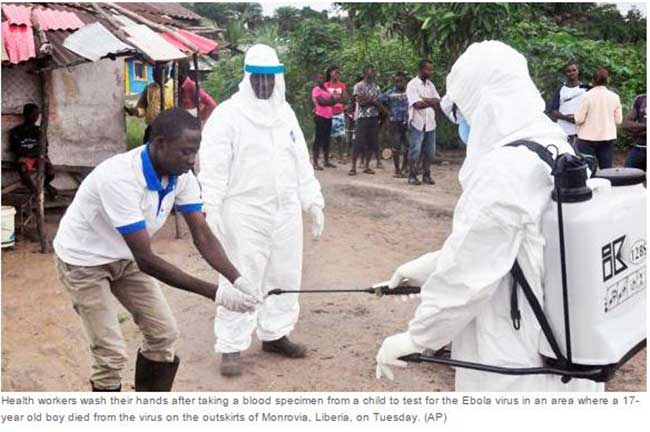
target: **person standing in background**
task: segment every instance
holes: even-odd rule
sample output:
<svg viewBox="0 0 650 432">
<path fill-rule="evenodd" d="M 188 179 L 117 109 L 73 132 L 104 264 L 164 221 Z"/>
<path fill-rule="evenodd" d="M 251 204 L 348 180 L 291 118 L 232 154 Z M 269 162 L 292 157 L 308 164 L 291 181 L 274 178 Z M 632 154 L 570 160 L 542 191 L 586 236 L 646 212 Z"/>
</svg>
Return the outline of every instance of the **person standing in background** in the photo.
<svg viewBox="0 0 650 432">
<path fill-rule="evenodd" d="M 609 71 L 604 68 L 599 68 L 593 75 L 593 88 L 584 94 L 579 108 L 575 115 L 575 120 L 577 127 L 577 133 L 576 150 L 581 153 L 596 157 L 600 169 L 612 167 L 614 147 L 616 142 L 617 134 L 616 125 L 622 124 L 622 110 L 619 96 L 606 88 L 609 81 Z"/>
<path fill-rule="evenodd" d="M 324 170 L 318 163 L 321 149 L 322 150 L 324 159 L 324 167 L 331 168 L 337 167 L 329 161 L 333 110 L 334 106 L 339 103 L 340 98 L 326 89 L 322 74 L 318 73 L 316 77 L 315 86 L 312 90 L 311 95 L 314 106 L 314 113 L 315 135 L 313 145 L 313 166 L 315 170 Z"/>
<path fill-rule="evenodd" d="M 332 65 L 327 69 L 326 74 L 325 88 L 333 95 L 337 97 L 340 101 L 333 106 L 331 133 L 331 139 L 336 143 L 339 163 L 345 163 L 346 148 L 346 132 L 345 123 L 344 104 L 347 97 L 347 85 L 340 81 L 340 70 L 338 66 Z"/>
<path fill-rule="evenodd" d="M 406 75 L 402 72 L 398 72 L 395 77 L 395 85 L 382 96 L 382 102 L 389 106 L 389 126 L 392 149 L 392 156 L 395 170 L 393 178 L 405 178 L 408 147 L 407 133 L 408 129 L 408 98 L 406 94 Z M 404 155 L 401 168 L 400 166 L 400 154 Z"/>
<path fill-rule="evenodd" d="M 566 80 L 560 88 L 556 92 L 551 104 L 551 118 L 556 121 L 558 125 L 560 125 L 567 135 L 568 142 L 573 146 L 575 142 L 576 136 L 575 113 L 580 105 L 582 97 L 589 88 L 589 86 L 584 84 L 579 81 L 579 68 L 575 62 L 570 62 L 564 66 L 564 72 Z"/>
<path fill-rule="evenodd" d="M 179 92 L 179 103 L 182 108 L 189 111 L 197 109 L 196 102 L 196 74 L 191 72 L 188 59 L 179 62 L 178 76 Z M 217 104 L 217 103 L 204 89 L 199 88 L 199 101 L 198 114 L 202 125 L 205 123 Z"/>
<path fill-rule="evenodd" d="M 625 167 L 637 168 L 646 171 L 647 164 L 646 159 L 646 151 L 647 137 L 646 133 L 647 119 L 646 107 L 647 101 L 646 94 L 641 94 L 634 99 L 633 106 L 627 115 L 623 126 L 626 133 L 632 137 L 635 141 L 629 153 L 625 163 Z"/>
<path fill-rule="evenodd" d="M 375 76 L 375 71 L 374 66 L 369 65 L 364 68 L 363 79 L 354 86 L 353 93 L 356 99 L 356 106 L 355 117 L 356 121 L 355 138 L 353 147 L 352 168 L 347 175 L 356 175 L 356 163 L 360 154 L 362 157 L 362 161 L 365 165 L 364 173 L 369 174 L 376 174 L 369 166 L 371 156 L 376 153 L 378 146 L 379 118 L 380 110 L 384 110 L 383 106 L 380 102 L 381 90 L 374 80 Z"/>
<path fill-rule="evenodd" d="M 152 123 L 161 111 L 161 104 L 160 99 L 161 95 L 160 86 L 163 81 L 164 105 L 164 110 L 175 107 L 174 94 L 174 85 L 173 80 L 168 79 L 165 65 L 158 63 L 154 66 L 153 73 L 154 82 L 147 85 L 141 94 L 135 108 L 125 108 L 128 114 L 139 117 L 143 117 L 147 126 L 144 133 L 143 140 L 143 144 L 148 143 Z"/>
<path fill-rule="evenodd" d="M 418 75 L 409 82 L 406 88 L 409 106 L 409 141 L 408 162 L 410 171 L 408 181 L 409 185 L 419 185 L 423 182 L 430 185 L 435 183 L 431 177 L 430 167 L 434 157 L 436 141 L 435 130 L 436 126 L 435 109 L 439 104 L 440 96 L 435 86 L 430 80 L 433 73 L 433 65 L 431 60 L 424 59 L 420 61 Z M 417 178 L 416 165 L 422 153 L 423 159 L 423 176 L 421 181 Z"/>
</svg>

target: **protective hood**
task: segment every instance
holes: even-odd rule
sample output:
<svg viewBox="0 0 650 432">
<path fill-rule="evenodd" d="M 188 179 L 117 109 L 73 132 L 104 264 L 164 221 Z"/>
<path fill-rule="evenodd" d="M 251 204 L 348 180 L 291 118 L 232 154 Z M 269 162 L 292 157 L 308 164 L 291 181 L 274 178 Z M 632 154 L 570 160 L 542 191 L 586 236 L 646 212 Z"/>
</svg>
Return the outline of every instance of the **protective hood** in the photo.
<svg viewBox="0 0 650 432">
<path fill-rule="evenodd" d="M 525 139 L 534 141 L 544 145 L 555 144 L 561 153 L 573 152 L 562 129 L 544 114 L 545 103 L 530 76 L 525 57 L 509 46 L 499 41 L 486 41 L 472 44 L 456 61 L 447 77 L 447 95 L 456 105 L 471 127 L 467 145 L 467 156 L 459 174 L 461 185 L 473 172 L 483 157 L 496 149 L 514 141 Z"/>
<path fill-rule="evenodd" d="M 249 120 L 260 126 L 269 127 L 279 126 L 287 122 L 290 117 L 289 112 L 290 108 L 285 99 L 284 66 L 280 63 L 276 53 L 271 47 L 261 44 L 256 44 L 249 48 L 245 56 L 244 76 L 239 85 L 239 91 L 232 97 L 232 101 Z M 258 99 L 251 84 L 251 74 L 274 75 L 275 81 L 273 91 L 269 99 Z"/>
</svg>

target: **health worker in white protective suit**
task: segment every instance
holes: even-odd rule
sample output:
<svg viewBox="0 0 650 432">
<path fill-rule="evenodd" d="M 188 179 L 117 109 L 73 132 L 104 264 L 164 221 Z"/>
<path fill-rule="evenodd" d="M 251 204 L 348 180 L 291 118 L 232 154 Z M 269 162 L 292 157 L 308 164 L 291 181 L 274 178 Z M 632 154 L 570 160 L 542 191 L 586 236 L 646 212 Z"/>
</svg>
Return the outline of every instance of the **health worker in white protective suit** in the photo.
<svg viewBox="0 0 650 432">
<path fill-rule="evenodd" d="M 526 59 L 511 47 L 495 40 L 472 44 L 453 66 L 447 78 L 447 95 L 465 120 L 459 122 L 459 135 L 467 135 L 467 155 L 458 175 L 463 191 L 454 212 L 452 232 L 441 249 L 400 266 L 391 277 L 390 286 L 394 287 L 406 280 L 422 287 L 420 304 L 406 332 L 386 338 L 377 356 L 377 377 L 394 378 L 390 366 L 406 367 L 406 362 L 397 359 L 411 353 L 420 353 L 428 348 L 437 350 L 452 341 L 452 358 L 464 361 L 516 368 L 543 366 L 537 346 L 543 334 L 528 302 L 520 301 L 521 321 L 519 330 L 515 330 L 510 314 L 510 271 L 516 258 L 538 299 L 543 304 L 542 278 L 544 269 L 543 250 L 544 242 L 540 225 L 542 214 L 550 203 L 553 184 L 549 166 L 527 147 L 503 147 L 517 140 L 529 140 L 544 145 L 555 144 L 561 153 L 573 152 L 563 131 L 544 114 L 544 102 L 529 75 Z M 455 387 L 456 391 L 601 391 L 604 385 L 584 380 L 572 380 L 567 384 L 562 383 L 559 376 L 543 375 L 512 376 L 455 368 Z"/>
<path fill-rule="evenodd" d="M 204 127 L 200 151 L 200 180 L 208 223 L 217 233 L 229 257 L 249 280 L 256 296 L 263 295 L 273 289 L 299 290 L 301 282 L 303 239 L 302 210 L 312 216 L 312 232 L 315 238 L 320 237 L 324 226 L 324 199 L 310 162 L 306 143 L 294 112 L 285 99 L 284 68 L 273 49 L 260 44 L 250 47 L 245 56 L 244 77 L 236 94 L 216 107 Z M 273 352 L 292 358 L 305 357 L 306 347 L 290 341 L 287 337 L 296 324 L 299 314 L 298 295 L 268 296 L 254 313 L 236 313 L 218 306 L 215 320 L 216 352 L 222 354 L 221 373 L 227 377 L 241 374 L 240 352 L 250 347 L 252 332 L 256 329 L 264 351 Z M 219 283 L 228 285 L 228 281 L 222 277 Z"/>
</svg>

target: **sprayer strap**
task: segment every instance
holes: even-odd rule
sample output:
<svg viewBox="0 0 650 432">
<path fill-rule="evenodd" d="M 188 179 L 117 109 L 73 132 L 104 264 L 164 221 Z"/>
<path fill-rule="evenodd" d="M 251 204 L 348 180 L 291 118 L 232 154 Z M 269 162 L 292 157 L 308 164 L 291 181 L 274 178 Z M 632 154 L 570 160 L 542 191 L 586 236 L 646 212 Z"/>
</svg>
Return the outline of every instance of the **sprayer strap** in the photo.
<svg viewBox="0 0 650 432">
<path fill-rule="evenodd" d="M 522 290 L 536 317 L 544 334 L 548 341 L 557 359 L 561 362 L 565 362 L 566 360 L 565 356 L 561 353 L 559 345 L 553 333 L 552 329 L 536 296 L 527 281 L 517 260 L 515 260 L 511 272 L 514 282 L 513 287 L 513 291 L 516 291 L 517 285 L 521 286 Z"/>
<path fill-rule="evenodd" d="M 544 162 L 553 170 L 554 165 L 554 161 L 552 153 L 548 149 L 542 145 L 538 143 L 531 141 L 524 140 L 520 140 L 505 145 L 504 147 L 516 147 L 523 146 L 527 148 L 534 153 Z"/>
</svg>

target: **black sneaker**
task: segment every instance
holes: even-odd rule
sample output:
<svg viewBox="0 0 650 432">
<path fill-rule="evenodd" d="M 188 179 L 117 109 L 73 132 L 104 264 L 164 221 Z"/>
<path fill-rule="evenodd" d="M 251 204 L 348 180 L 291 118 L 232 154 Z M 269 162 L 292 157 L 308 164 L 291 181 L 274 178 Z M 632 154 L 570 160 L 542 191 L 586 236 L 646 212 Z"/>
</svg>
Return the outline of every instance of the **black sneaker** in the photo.
<svg viewBox="0 0 650 432">
<path fill-rule="evenodd" d="M 408 179 L 408 184 L 411 185 L 421 185 L 421 181 L 416 177 L 418 176 L 410 175 Z"/>
</svg>

